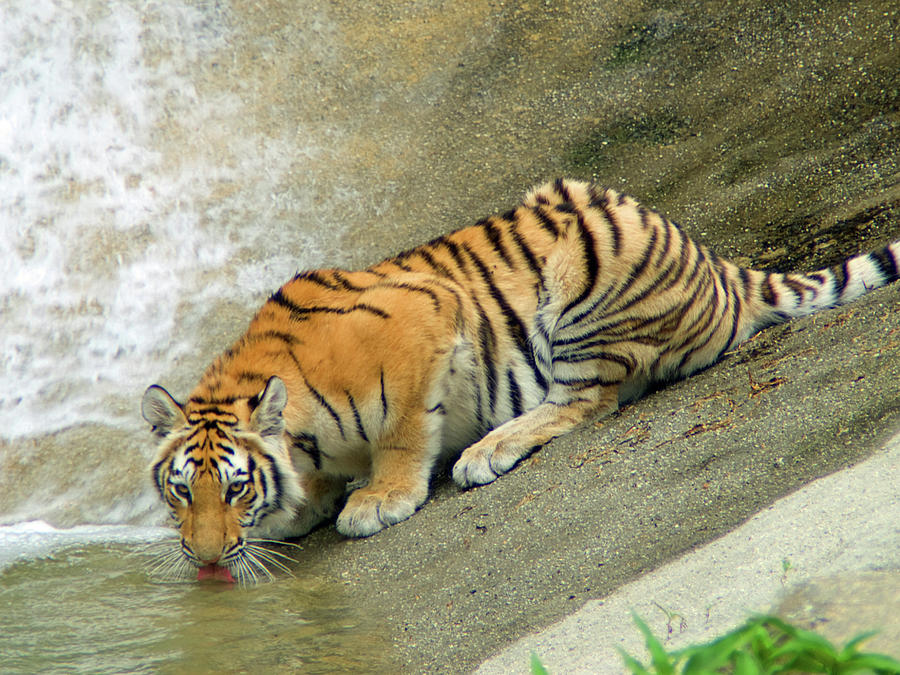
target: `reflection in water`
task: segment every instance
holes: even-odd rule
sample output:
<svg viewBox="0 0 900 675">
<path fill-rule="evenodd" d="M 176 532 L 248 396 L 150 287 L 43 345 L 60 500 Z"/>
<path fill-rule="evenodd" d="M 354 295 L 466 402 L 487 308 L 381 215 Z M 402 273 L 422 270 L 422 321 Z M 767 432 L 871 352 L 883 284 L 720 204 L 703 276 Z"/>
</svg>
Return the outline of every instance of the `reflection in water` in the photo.
<svg viewBox="0 0 900 675">
<path fill-rule="evenodd" d="M 280 577 L 276 582 L 243 589 L 218 582 L 159 584 L 150 582 L 143 570 L 147 560 L 122 548 L 91 546 L 69 550 L 37 561 L 15 565 L 0 575 L 0 655 L 0 669 L 5 673 L 63 672 L 238 672 L 243 671 L 324 673 L 329 672 L 390 672 L 389 640 L 372 616 L 352 607 L 343 587 L 310 577 Z"/>
</svg>

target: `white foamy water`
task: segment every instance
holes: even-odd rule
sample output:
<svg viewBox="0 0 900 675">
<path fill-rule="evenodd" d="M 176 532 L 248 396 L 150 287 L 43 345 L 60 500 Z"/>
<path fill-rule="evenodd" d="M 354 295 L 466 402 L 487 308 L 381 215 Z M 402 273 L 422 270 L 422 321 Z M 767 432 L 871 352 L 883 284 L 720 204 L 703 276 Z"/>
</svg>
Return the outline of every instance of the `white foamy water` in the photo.
<svg viewBox="0 0 900 675">
<path fill-rule="evenodd" d="M 103 405 L 119 396 L 131 401 L 181 356 L 189 354 L 205 310 L 215 302 L 234 301 L 253 306 L 262 292 L 271 291 L 299 267 L 314 264 L 316 249 L 308 232 L 306 247 L 285 248 L 287 238 L 304 240 L 295 224 L 287 233 L 283 222 L 302 209 L 304 194 L 283 187 L 293 161 L 317 153 L 311 145 L 298 146 L 299 130 L 289 138 L 272 138 L 247 129 L 245 103 L 231 88 L 216 89 L 203 79 L 227 53 L 230 17 L 224 9 L 174 1 L 162 3 L 7 0 L 0 9 L 0 334 L 0 436 L 11 438 L 54 431 L 83 421 L 135 426 L 140 420 L 128 405 Z M 297 250 L 311 251 L 307 260 L 298 260 Z"/>
<path fill-rule="evenodd" d="M 142 544 L 151 541 L 175 537 L 174 531 L 168 528 L 153 527 L 111 526 L 89 525 L 63 529 L 57 529 L 42 521 L 28 521 L 9 526 L 0 526 L 0 571 L 20 560 L 39 558 L 70 547 L 95 543 Z"/>
</svg>

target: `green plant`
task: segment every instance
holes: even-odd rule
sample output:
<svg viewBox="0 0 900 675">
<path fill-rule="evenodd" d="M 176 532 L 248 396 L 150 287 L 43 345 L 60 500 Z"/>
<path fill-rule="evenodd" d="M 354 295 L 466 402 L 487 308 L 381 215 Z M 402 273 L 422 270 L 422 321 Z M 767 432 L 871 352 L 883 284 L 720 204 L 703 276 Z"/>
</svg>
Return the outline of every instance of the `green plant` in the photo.
<svg viewBox="0 0 900 675">
<path fill-rule="evenodd" d="M 540 660 L 534 652 L 531 653 L 531 675 L 549 675 L 548 671 L 547 671 Z"/>
<path fill-rule="evenodd" d="M 842 675 L 852 673 L 874 673 L 878 675 L 900 675 L 900 662 L 886 655 L 860 652 L 858 648 L 863 641 L 871 637 L 873 633 L 865 633 L 856 637 L 840 650 L 818 634 L 795 627 L 775 617 L 767 616 L 756 617 L 737 629 L 708 644 L 688 647 L 674 652 L 667 652 L 645 623 L 636 614 L 633 619 L 644 637 L 651 661 L 649 666 L 645 666 L 624 651 L 620 651 L 627 667 L 634 675 L 707 675 L 718 673 L 745 675 L 788 673 L 825 673 L 831 675 Z"/>
</svg>

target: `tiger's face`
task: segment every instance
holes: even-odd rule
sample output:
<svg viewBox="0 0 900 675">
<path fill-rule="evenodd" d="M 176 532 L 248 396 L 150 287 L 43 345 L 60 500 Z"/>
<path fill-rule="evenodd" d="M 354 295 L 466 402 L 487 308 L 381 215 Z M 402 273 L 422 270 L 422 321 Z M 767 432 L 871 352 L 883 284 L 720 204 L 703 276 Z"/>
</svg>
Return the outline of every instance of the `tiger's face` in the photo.
<svg viewBox="0 0 900 675">
<path fill-rule="evenodd" d="M 286 388 L 279 378 L 272 378 L 262 393 L 252 399 L 227 404 L 181 406 L 161 387 L 154 385 L 144 395 L 142 413 L 161 440 L 159 453 L 152 466 L 153 479 L 181 536 L 181 562 L 197 568 L 213 565 L 223 567 L 239 578 L 258 576 L 257 572 L 268 574 L 265 563 L 271 562 L 271 553 L 253 544 L 253 532 L 269 530 L 277 521 L 293 517 L 303 498 L 298 479 L 284 445 L 281 413 L 287 401 Z"/>
</svg>

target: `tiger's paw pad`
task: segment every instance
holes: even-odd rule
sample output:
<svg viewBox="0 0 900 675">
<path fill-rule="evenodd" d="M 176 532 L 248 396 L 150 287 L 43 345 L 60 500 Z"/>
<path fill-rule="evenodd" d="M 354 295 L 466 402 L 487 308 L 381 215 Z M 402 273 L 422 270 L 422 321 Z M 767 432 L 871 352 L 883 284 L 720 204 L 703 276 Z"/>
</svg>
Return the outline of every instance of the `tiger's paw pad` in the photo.
<svg viewBox="0 0 900 675">
<path fill-rule="evenodd" d="M 336 524 L 338 531 L 346 536 L 361 537 L 368 536 L 386 527 L 406 519 L 413 515 L 418 505 L 415 499 L 407 493 L 392 492 L 385 496 L 374 494 L 361 494 L 357 491 L 351 494 L 339 516 Z"/>
<path fill-rule="evenodd" d="M 477 448 L 473 446 L 464 451 L 460 458 L 453 467 L 453 478 L 458 485 L 465 488 L 489 483 L 493 481 L 499 476 L 509 471 L 518 462 L 519 456 L 500 452 L 492 448 Z"/>
</svg>

